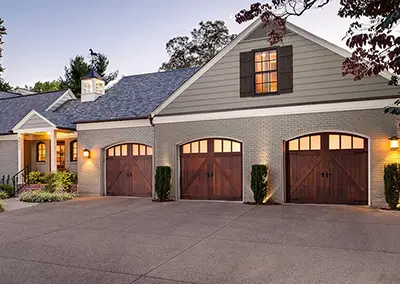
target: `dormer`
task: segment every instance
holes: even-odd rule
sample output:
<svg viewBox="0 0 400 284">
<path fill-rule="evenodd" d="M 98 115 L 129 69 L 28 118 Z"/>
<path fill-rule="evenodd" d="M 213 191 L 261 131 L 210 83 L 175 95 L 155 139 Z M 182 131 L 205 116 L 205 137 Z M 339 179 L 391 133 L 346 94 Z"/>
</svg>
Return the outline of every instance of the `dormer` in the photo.
<svg viewBox="0 0 400 284">
<path fill-rule="evenodd" d="M 81 83 L 81 101 L 84 102 L 94 101 L 99 97 L 105 94 L 105 82 L 103 78 L 93 69 L 87 74 L 87 75 L 82 78 Z"/>
</svg>

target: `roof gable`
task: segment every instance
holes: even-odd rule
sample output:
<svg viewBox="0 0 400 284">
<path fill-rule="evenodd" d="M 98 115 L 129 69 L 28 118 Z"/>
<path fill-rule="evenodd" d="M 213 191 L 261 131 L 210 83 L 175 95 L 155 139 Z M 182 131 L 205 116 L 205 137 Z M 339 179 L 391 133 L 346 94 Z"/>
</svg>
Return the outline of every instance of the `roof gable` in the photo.
<svg viewBox="0 0 400 284">
<path fill-rule="evenodd" d="M 196 82 L 207 72 L 211 69 L 218 63 L 224 60 L 225 57 L 240 44 L 241 44 L 258 28 L 263 26 L 262 20 L 257 19 L 241 33 L 217 55 L 205 65 L 191 78 L 171 95 L 171 96 L 152 112 L 152 117 L 153 117 L 159 114 L 168 106 L 178 98 Z M 287 27 L 290 33 L 296 34 L 334 53 L 331 57 L 334 59 L 335 55 L 337 59 L 347 57 L 351 55 L 348 51 L 302 29 L 288 22 Z M 391 76 L 389 72 L 383 72 L 379 75 L 385 79 L 390 79 Z M 235 65 L 235 63 L 227 62 L 228 65 L 231 64 Z M 237 65 L 239 61 L 237 57 L 236 61 Z M 247 42 L 254 40 L 250 38 Z M 260 38 L 258 38 L 253 41 L 260 40 Z"/>
<path fill-rule="evenodd" d="M 58 98 L 62 96 L 66 91 L 57 91 L 55 92 L 43 93 L 16 97 L 4 99 L 0 99 L 0 134 L 8 134 L 16 124 L 28 114 L 33 109 L 39 112 L 45 111 L 45 109 L 55 102 Z"/>
</svg>

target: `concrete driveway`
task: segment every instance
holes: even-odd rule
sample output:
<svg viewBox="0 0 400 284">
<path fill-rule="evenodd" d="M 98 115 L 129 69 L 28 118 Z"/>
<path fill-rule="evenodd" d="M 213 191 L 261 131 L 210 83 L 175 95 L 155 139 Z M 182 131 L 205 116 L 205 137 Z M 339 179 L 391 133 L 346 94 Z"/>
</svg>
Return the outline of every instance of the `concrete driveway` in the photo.
<svg viewBox="0 0 400 284">
<path fill-rule="evenodd" d="M 11 212 L 0 214 L 0 283 L 136 283 L 140 284 L 215 283 L 400 283 L 400 216 L 398 212 L 381 211 L 358 207 L 286 205 L 282 206 L 254 206 L 230 203 L 186 202 L 153 203 L 148 199 L 83 198 L 72 201 L 56 204 L 46 204 Z"/>
</svg>

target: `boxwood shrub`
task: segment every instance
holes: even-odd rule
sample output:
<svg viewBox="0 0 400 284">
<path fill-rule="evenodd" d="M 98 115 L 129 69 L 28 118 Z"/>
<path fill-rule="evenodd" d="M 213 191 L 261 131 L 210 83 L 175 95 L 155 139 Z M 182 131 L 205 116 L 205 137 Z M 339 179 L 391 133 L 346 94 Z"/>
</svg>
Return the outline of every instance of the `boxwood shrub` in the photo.
<svg viewBox="0 0 400 284">
<path fill-rule="evenodd" d="M 155 184 L 155 188 L 159 201 L 163 202 L 167 200 L 170 192 L 171 171 L 171 167 L 167 166 L 158 166 L 156 169 Z"/>
<path fill-rule="evenodd" d="M 391 164 L 385 165 L 384 172 L 384 181 L 385 195 L 386 201 L 391 209 L 394 210 L 396 209 L 399 203 L 400 187 L 400 164 L 396 163 Z"/>
<path fill-rule="evenodd" d="M 19 197 L 21 201 L 25 202 L 36 203 L 57 202 L 74 199 L 74 195 L 70 193 L 62 192 L 53 192 L 43 191 L 37 190 L 39 191 L 29 191 L 22 193 L 20 197 Z"/>
<path fill-rule="evenodd" d="M 262 204 L 267 194 L 266 181 L 267 173 L 267 169 L 268 169 L 266 165 L 254 165 L 252 166 L 251 175 L 251 188 L 253 192 L 253 194 L 254 200 L 256 204 Z"/>
<path fill-rule="evenodd" d="M 0 192 L 6 192 L 8 195 L 10 197 L 14 196 L 14 187 L 11 185 L 0 185 Z"/>
<path fill-rule="evenodd" d="M 8 199 L 9 197 L 8 193 L 4 191 L 0 191 L 0 199 Z"/>
<path fill-rule="evenodd" d="M 0 212 L 4 212 L 5 211 L 5 207 L 4 203 L 0 200 Z"/>
</svg>

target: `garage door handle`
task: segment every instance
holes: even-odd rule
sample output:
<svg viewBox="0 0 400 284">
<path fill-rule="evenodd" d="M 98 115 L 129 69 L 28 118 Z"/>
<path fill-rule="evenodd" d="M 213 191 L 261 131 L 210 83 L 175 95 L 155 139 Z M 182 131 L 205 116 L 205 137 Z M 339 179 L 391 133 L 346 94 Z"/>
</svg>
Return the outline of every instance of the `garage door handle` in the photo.
<svg viewBox="0 0 400 284">
<path fill-rule="evenodd" d="M 324 179 L 324 173 L 321 173 L 321 175 Z"/>
</svg>

